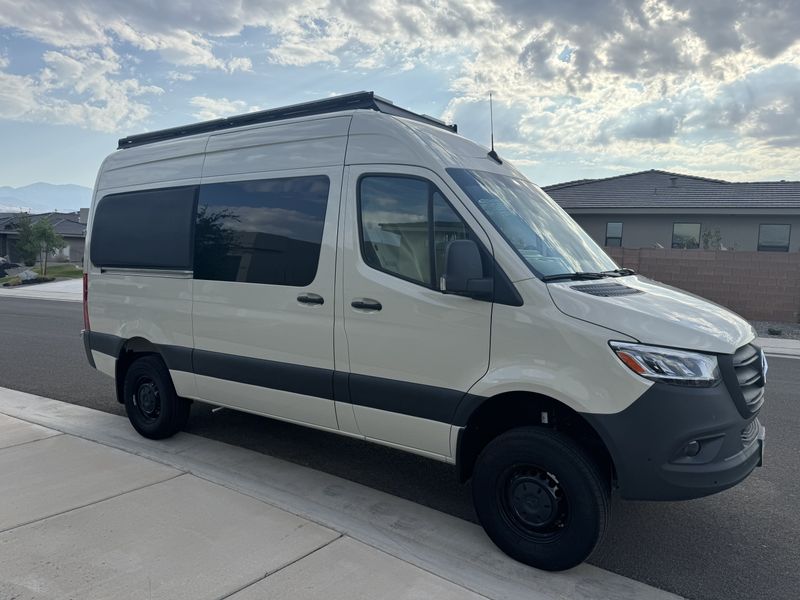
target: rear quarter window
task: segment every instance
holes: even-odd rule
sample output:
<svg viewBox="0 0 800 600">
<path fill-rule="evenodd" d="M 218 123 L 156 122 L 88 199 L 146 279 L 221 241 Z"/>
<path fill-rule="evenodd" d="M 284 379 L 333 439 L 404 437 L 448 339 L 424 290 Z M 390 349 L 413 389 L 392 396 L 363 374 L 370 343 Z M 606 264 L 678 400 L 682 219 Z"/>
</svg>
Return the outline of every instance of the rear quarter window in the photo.
<svg viewBox="0 0 800 600">
<path fill-rule="evenodd" d="M 198 186 L 184 186 L 178 187 L 128 192 L 104 196 L 98 203 L 92 225 L 90 245 L 90 259 L 95 266 L 114 268 L 160 269 L 188 270 L 192 269 L 192 235 Z"/>
<path fill-rule="evenodd" d="M 308 286 L 316 276 L 321 249 L 330 184 L 328 177 L 320 175 L 299 177 L 212 183 L 201 186 L 198 204 L 194 242 L 194 278 L 199 280 L 222 281 L 291 286 Z"/>
</svg>

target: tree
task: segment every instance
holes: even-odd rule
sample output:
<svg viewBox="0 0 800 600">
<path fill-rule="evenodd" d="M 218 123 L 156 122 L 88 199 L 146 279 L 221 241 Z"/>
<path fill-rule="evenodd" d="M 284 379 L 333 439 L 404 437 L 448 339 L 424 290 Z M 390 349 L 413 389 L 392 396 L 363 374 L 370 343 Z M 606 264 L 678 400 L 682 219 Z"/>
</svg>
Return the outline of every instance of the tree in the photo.
<svg viewBox="0 0 800 600">
<path fill-rule="evenodd" d="M 22 263 L 28 266 L 33 266 L 39 253 L 39 244 L 36 238 L 36 234 L 30 217 L 27 213 L 23 213 L 15 219 L 15 229 L 17 230 L 18 236 L 16 243 L 16 248 Z"/>
<path fill-rule="evenodd" d="M 42 277 L 45 277 L 47 273 L 47 265 L 48 257 L 55 252 L 64 248 L 67 245 L 63 238 L 54 231 L 52 224 L 49 220 L 43 217 L 38 220 L 32 227 L 34 234 L 34 239 L 38 245 L 38 250 L 41 255 Z"/>
</svg>

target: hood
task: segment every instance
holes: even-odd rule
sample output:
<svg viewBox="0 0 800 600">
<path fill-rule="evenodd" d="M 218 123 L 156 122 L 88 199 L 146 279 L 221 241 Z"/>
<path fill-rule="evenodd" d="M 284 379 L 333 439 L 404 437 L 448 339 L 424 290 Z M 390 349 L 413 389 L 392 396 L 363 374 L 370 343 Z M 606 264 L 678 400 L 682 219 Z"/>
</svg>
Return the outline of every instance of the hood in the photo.
<svg viewBox="0 0 800 600">
<path fill-rule="evenodd" d="M 754 339 L 755 331 L 747 321 L 725 308 L 694 295 L 637 275 L 597 280 L 550 283 L 548 289 L 557 308 L 567 315 L 620 332 L 648 344 L 731 355 L 738 348 Z"/>
</svg>

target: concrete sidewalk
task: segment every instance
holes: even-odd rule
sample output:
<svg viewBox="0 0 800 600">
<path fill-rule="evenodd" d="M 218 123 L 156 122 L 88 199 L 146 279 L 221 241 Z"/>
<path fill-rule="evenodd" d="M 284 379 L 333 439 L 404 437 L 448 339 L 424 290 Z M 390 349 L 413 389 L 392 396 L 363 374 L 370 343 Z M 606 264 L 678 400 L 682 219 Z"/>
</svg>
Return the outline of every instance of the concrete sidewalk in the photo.
<svg viewBox="0 0 800 600">
<path fill-rule="evenodd" d="M 0 598 L 162 599 L 309 599 L 313 598 L 558 599 L 676 599 L 673 595 L 586 564 L 564 573 L 550 574 L 523 566 L 498 552 L 478 526 L 362 485 L 244 449 L 184 433 L 160 443 L 138 437 L 125 418 L 0 387 Z"/>
<path fill-rule="evenodd" d="M 55 300 L 77 302 L 82 302 L 82 281 L 79 277 L 75 279 L 68 279 L 47 283 L 24 285 L 12 287 L 6 287 L 0 286 L 0 298 L 7 297 Z"/>
<path fill-rule="evenodd" d="M 800 340 L 777 338 L 758 337 L 755 342 L 768 356 L 791 357 L 796 357 L 800 358 Z"/>
</svg>

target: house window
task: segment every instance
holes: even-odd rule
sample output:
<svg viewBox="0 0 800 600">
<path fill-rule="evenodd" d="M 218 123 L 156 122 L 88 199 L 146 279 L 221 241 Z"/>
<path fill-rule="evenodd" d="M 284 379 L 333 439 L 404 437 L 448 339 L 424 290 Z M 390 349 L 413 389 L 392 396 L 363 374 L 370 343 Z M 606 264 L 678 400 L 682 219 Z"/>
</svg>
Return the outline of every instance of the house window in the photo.
<svg viewBox="0 0 800 600">
<path fill-rule="evenodd" d="M 701 223 L 674 223 L 673 227 L 672 242 L 671 247 L 675 249 L 698 249 L 700 244 Z"/>
<path fill-rule="evenodd" d="M 620 222 L 607 222 L 605 246 L 616 246 L 618 247 L 622 245 L 622 238 L 623 224 Z"/>
<path fill-rule="evenodd" d="M 761 224 L 759 227 L 758 251 L 788 252 L 791 230 L 790 224 Z"/>
</svg>

